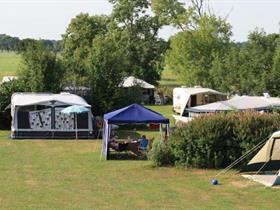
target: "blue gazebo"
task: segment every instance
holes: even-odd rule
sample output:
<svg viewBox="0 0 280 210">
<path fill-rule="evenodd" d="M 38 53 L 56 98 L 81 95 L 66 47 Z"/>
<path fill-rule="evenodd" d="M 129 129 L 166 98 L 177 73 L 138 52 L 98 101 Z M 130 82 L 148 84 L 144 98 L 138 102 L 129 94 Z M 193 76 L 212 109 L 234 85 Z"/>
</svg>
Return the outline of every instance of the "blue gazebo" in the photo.
<svg viewBox="0 0 280 210">
<path fill-rule="evenodd" d="M 156 112 L 142 106 L 138 104 L 133 104 L 118 110 L 105 114 L 104 117 L 103 136 L 102 153 L 106 158 L 107 160 L 108 146 L 108 142 L 110 141 L 110 137 L 112 124 L 137 124 L 152 123 L 159 124 L 161 136 L 162 139 L 162 124 L 165 124 L 167 129 L 167 136 L 169 136 L 169 119 Z"/>
</svg>

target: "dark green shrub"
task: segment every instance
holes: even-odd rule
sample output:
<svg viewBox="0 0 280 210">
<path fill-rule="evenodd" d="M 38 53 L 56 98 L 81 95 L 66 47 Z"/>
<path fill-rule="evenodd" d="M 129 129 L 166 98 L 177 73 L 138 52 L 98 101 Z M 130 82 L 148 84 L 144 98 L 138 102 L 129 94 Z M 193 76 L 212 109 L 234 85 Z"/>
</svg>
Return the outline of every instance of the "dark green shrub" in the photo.
<svg viewBox="0 0 280 210">
<path fill-rule="evenodd" d="M 189 167 L 210 168 L 214 168 L 225 167 L 238 158 L 247 151 L 272 133 L 280 128 L 280 116 L 274 113 L 270 114 L 266 113 L 262 114 L 255 112 L 241 112 L 239 113 L 218 114 L 210 116 L 205 116 L 197 118 L 185 125 L 180 126 L 172 133 L 170 145 L 177 164 L 184 165 Z"/>
<path fill-rule="evenodd" d="M 11 123 L 11 114 L 9 106 L 11 102 L 11 97 L 13 93 L 18 92 L 24 92 L 25 90 L 20 80 L 13 80 L 13 81 L 2 83 L 0 86 L 0 129 L 10 129 Z"/>
<path fill-rule="evenodd" d="M 153 144 L 152 148 L 149 154 L 150 158 L 153 162 L 155 166 L 167 166 L 174 165 L 174 156 L 171 149 L 170 145 L 164 142 L 157 140 L 158 141 L 154 141 Z"/>
</svg>

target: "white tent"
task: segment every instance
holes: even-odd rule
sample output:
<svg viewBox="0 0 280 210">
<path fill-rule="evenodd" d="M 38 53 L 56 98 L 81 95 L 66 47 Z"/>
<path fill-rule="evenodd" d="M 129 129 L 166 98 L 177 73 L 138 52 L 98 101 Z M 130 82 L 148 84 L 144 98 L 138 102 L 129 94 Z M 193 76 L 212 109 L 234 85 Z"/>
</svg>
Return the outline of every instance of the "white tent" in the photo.
<svg viewBox="0 0 280 210">
<path fill-rule="evenodd" d="M 67 93 L 56 94 L 46 93 L 16 93 L 12 95 L 11 102 L 11 110 L 12 122 L 11 129 L 13 138 L 58 138 L 75 137 L 75 127 L 74 116 L 61 114 L 61 110 L 72 105 L 78 105 L 90 108 L 91 106 L 82 98 L 76 95 Z M 91 111 L 88 113 L 78 115 L 78 130 L 80 138 L 86 138 L 92 136 L 92 116 Z"/>
<path fill-rule="evenodd" d="M 132 76 L 124 78 L 123 82 L 119 85 L 122 87 L 127 88 L 136 86 L 140 86 L 141 88 L 148 89 L 155 89 L 155 86 L 150 84 L 145 81 L 134 77 L 135 76 Z"/>
<path fill-rule="evenodd" d="M 280 167 L 280 131 L 273 133 L 271 137 L 263 144 L 265 145 L 260 144 L 262 147 L 254 157 L 250 160 L 248 164 L 241 169 L 241 172 L 244 173 L 243 176 L 252 180 L 263 184 L 267 186 L 271 186 L 278 185 L 280 184 L 280 177 L 279 173 Z"/>
</svg>

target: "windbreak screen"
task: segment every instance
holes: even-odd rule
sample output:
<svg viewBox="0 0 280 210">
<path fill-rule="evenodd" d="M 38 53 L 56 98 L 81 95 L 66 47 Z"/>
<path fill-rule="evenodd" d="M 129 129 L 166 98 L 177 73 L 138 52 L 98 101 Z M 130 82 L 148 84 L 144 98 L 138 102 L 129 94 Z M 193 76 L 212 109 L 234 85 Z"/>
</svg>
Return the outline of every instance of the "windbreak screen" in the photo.
<svg viewBox="0 0 280 210">
<path fill-rule="evenodd" d="M 34 106 L 30 106 L 20 107 L 17 113 L 18 127 L 20 129 L 26 129 L 43 130 L 47 130 L 51 129 L 51 108 L 46 106 L 42 106 L 36 105 Z"/>
</svg>

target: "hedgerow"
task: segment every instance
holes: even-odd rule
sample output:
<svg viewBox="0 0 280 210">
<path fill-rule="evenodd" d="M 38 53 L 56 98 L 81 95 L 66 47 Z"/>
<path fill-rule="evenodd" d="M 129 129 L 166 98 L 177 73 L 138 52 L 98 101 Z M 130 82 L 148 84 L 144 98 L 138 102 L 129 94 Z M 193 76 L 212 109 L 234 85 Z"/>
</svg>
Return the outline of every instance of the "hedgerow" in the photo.
<svg viewBox="0 0 280 210">
<path fill-rule="evenodd" d="M 207 168 L 218 168 L 227 166 L 259 142 L 268 137 L 273 132 L 280 128 L 280 115 L 275 113 L 241 112 L 237 113 L 224 113 L 200 117 L 193 120 L 187 124 L 179 126 L 172 133 L 169 146 L 175 163 L 178 165 L 183 165 L 188 167 Z"/>
</svg>

